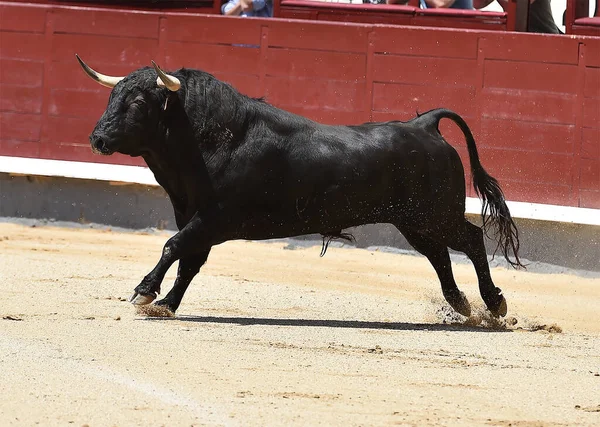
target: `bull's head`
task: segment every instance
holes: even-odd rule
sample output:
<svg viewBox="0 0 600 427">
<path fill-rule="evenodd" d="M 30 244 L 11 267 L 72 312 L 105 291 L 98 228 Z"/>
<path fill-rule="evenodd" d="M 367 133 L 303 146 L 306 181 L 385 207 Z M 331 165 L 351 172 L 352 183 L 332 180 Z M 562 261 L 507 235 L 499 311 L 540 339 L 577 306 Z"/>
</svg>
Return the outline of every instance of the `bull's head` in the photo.
<svg viewBox="0 0 600 427">
<path fill-rule="evenodd" d="M 93 70 L 76 55 L 77 60 L 88 76 L 101 85 L 112 89 L 107 107 L 90 136 L 90 141 L 93 151 L 100 154 L 107 155 L 118 152 L 132 156 L 138 156 L 149 150 L 152 144 L 156 142 L 161 131 L 159 127 L 162 121 L 161 114 L 166 107 L 169 96 L 169 91 L 174 92 L 180 90 L 181 84 L 177 78 L 162 71 L 154 61 L 152 61 L 153 68 L 147 67 L 133 72 L 127 76 L 117 77 L 101 74 Z"/>
</svg>

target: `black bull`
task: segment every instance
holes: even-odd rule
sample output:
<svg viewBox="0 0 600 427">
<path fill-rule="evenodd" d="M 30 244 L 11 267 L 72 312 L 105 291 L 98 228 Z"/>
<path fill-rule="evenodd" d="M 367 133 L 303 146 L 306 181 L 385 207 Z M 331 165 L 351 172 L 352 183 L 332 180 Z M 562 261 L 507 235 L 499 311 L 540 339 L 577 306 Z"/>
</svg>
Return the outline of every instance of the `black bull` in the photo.
<svg viewBox="0 0 600 427">
<path fill-rule="evenodd" d="M 131 300 L 135 304 L 148 304 L 155 299 L 167 271 L 174 262 L 180 260 L 175 285 L 163 299 L 155 303 L 176 312 L 188 286 L 206 261 L 212 246 L 234 239 L 271 239 L 318 233 L 328 241 L 332 238 L 349 238 L 344 229 L 370 223 L 392 223 L 414 248 L 429 259 L 439 277 L 444 297 L 455 310 L 468 317 L 471 307 L 453 279 L 448 247 L 465 253 L 474 264 L 483 301 L 494 315 L 506 315 L 507 305 L 501 291 L 492 281 L 484 245 L 484 231 L 492 229 L 500 249 L 511 266 L 521 266 L 518 256 L 518 233 L 498 184 L 482 167 L 471 131 L 463 119 L 454 112 L 443 109 L 432 110 L 406 122 L 367 123 L 355 126 L 327 126 L 276 108 L 261 100 L 249 98 L 204 71 L 184 69 L 166 75 L 157 65 L 136 70 L 124 78 L 99 74 L 80 61 L 87 74 L 99 83 L 112 88 L 107 108 L 90 137 L 93 151 L 107 155 L 117 152 L 132 156 L 142 156 L 171 199 L 179 232 L 166 242 L 159 262 L 136 288 Z M 474 187 L 483 202 L 483 229 L 465 220 L 465 183 L 462 163 L 455 149 L 447 143 L 437 127 L 442 118 L 449 118 L 458 125 L 466 138 Z M 515 260 L 509 260 L 509 251 L 513 252 Z"/>
</svg>

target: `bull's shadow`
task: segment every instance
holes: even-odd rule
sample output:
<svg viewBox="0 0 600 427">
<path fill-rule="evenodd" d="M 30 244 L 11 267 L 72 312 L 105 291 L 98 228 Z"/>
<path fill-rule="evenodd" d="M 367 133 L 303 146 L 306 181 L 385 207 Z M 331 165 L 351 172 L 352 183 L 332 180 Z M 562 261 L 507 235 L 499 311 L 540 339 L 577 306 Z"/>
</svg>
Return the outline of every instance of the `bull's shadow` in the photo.
<svg viewBox="0 0 600 427">
<path fill-rule="evenodd" d="M 473 326 L 457 323 L 423 323 L 389 322 L 347 320 L 315 319 L 266 318 L 254 317 L 235 317 L 201 316 L 178 315 L 175 317 L 147 317 L 141 320 L 150 321 L 174 321 L 202 323 L 232 324 L 240 326 L 253 326 L 257 325 L 272 326 L 315 327 L 340 328 L 385 330 L 408 331 L 455 332 L 487 332 L 491 333 L 504 332 L 511 332 L 511 330 L 503 327 L 493 328 L 489 328 L 482 326 Z"/>
</svg>

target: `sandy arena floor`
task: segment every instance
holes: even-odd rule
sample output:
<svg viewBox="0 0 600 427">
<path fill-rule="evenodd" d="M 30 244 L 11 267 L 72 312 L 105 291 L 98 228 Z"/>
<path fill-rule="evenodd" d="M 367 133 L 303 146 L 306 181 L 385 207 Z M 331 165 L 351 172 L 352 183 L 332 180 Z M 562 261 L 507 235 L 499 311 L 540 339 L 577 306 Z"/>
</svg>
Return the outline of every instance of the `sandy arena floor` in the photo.
<svg viewBox="0 0 600 427">
<path fill-rule="evenodd" d="M 493 277 L 508 299 L 509 314 L 517 323 L 500 330 L 453 324 L 432 268 L 424 258 L 354 249 L 330 248 L 325 258 L 319 258 L 319 247 L 286 251 L 284 243 L 231 242 L 215 248 L 200 275 L 193 282 L 175 319 L 145 319 L 125 299 L 157 260 L 167 234 L 124 233 L 105 230 L 34 227 L 0 223 L 0 274 L 3 292 L 0 308 L 0 420 L 2 425 L 151 426 L 230 425 L 257 426 L 303 425 L 366 426 L 403 425 L 555 426 L 600 425 L 600 280 L 561 274 L 547 275 L 494 268 Z M 454 266 L 456 278 L 474 306 L 482 306 L 471 264 Z M 174 279 L 174 267 L 163 284 L 163 295 Z"/>
</svg>

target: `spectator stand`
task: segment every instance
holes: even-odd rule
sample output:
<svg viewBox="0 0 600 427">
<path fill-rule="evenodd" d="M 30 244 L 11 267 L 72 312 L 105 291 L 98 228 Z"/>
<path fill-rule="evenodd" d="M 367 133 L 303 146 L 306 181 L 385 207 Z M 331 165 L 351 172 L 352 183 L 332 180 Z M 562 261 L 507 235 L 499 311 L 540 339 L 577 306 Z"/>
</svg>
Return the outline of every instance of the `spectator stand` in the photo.
<svg viewBox="0 0 600 427">
<path fill-rule="evenodd" d="M 565 22 L 566 33 L 571 34 L 591 36 L 600 37 L 600 0 L 595 0 L 595 7 L 593 15 L 590 18 L 590 7 L 589 0 L 567 0 L 567 4 Z"/>
<path fill-rule="evenodd" d="M 361 23 L 436 27 L 449 28 L 480 29 L 502 31 L 526 31 L 529 6 L 528 0 L 511 0 L 507 12 L 450 9 L 419 9 L 419 0 L 409 0 L 406 5 L 368 4 L 338 3 L 309 0 L 274 0 L 274 17 L 323 21 L 337 21 Z"/>
</svg>

